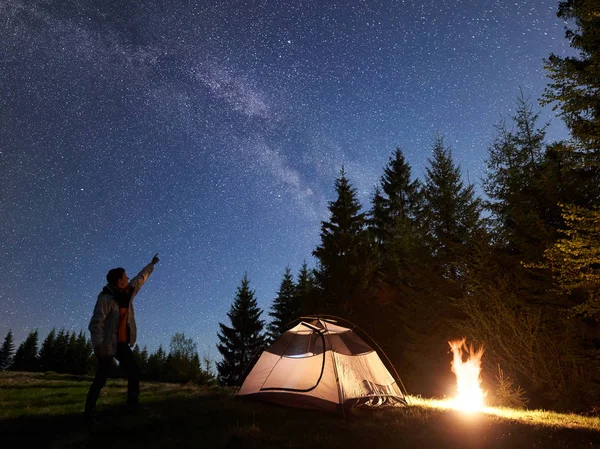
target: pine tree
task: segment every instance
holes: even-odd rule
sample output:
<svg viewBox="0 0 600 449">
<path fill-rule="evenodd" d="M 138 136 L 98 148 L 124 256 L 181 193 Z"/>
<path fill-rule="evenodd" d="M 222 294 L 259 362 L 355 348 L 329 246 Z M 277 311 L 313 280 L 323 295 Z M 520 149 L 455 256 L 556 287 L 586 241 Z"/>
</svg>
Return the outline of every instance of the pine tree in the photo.
<svg viewBox="0 0 600 449">
<path fill-rule="evenodd" d="M 67 353 L 70 336 L 69 332 L 62 329 L 57 334 L 54 346 L 55 350 L 55 371 L 59 373 L 65 373 L 68 365 Z"/>
<path fill-rule="evenodd" d="M 198 352 L 195 352 L 190 360 L 188 375 L 189 381 L 201 384 L 205 383 L 205 377 L 202 368 Z"/>
<path fill-rule="evenodd" d="M 132 353 L 133 357 L 138 364 L 138 366 L 140 365 L 141 357 L 141 351 L 138 344 L 136 343 L 133 348 L 132 351 Z"/>
<path fill-rule="evenodd" d="M 291 273 L 291 269 L 288 265 L 285 270 L 278 293 L 273 302 L 271 310 L 268 314 L 272 319 L 267 328 L 267 339 L 272 342 L 280 336 L 285 325 L 298 318 L 300 312 L 299 305 L 297 301 L 296 287 L 294 284 L 293 277 Z"/>
<path fill-rule="evenodd" d="M 83 330 L 80 330 L 75 339 L 75 344 L 73 365 L 73 369 L 72 374 L 84 375 L 88 372 L 88 362 L 92 356 L 93 350 L 91 345 L 91 341 L 88 340 Z M 75 336 L 75 333 L 72 334 Z"/>
<path fill-rule="evenodd" d="M 316 300 L 317 302 L 318 296 L 315 284 L 315 278 L 312 270 L 309 270 L 306 261 L 304 261 L 297 275 L 297 282 L 295 290 L 295 301 L 298 307 L 298 316 L 312 314 L 317 307 Z"/>
<path fill-rule="evenodd" d="M 410 377 L 409 381 L 427 394 L 440 395 L 440 376 L 449 375 L 444 360 L 446 356 L 448 339 L 455 333 L 451 326 L 452 321 L 458 318 L 453 299 L 459 298 L 463 289 L 468 257 L 483 228 L 480 213 L 481 205 L 479 199 L 475 197 L 474 185 L 464 185 L 459 167 L 453 161 L 451 150 L 445 147 L 440 135 L 435 138 L 422 190 L 422 200 L 415 221 L 396 232 L 398 243 L 392 254 L 397 254 L 395 281 L 390 292 L 382 292 L 391 311 L 395 311 L 395 328 L 390 328 L 389 334 L 397 327 L 399 333 L 398 344 L 402 349 L 401 355 Z M 400 240 L 401 235 L 412 236 L 404 241 Z"/>
<path fill-rule="evenodd" d="M 247 370 L 253 358 L 264 345 L 265 340 L 263 334 L 264 323 L 260 318 L 262 313 L 255 298 L 255 292 L 250 290 L 248 277 L 244 275 L 240 286 L 237 290 L 236 296 L 227 315 L 231 323 L 231 327 L 219 322 L 220 331 L 217 335 L 219 340 L 217 347 L 223 358 L 217 365 L 219 381 L 228 386 L 240 385 Z"/>
<path fill-rule="evenodd" d="M 23 340 L 19 345 L 16 350 L 10 368 L 11 371 L 25 371 L 24 361 L 25 349 L 25 343 Z"/>
<path fill-rule="evenodd" d="M 77 337 L 75 332 L 73 331 L 69 336 L 67 344 L 66 361 L 66 365 L 64 371 L 65 373 L 74 374 L 77 370 L 78 357 L 77 342 Z"/>
<path fill-rule="evenodd" d="M 556 205 L 547 200 L 553 196 L 551 191 L 555 186 L 544 185 L 544 181 L 547 177 L 546 171 L 546 157 L 544 142 L 546 126 L 540 128 L 537 124 L 539 113 L 534 113 L 531 106 L 522 93 L 517 102 L 516 114 L 512 118 L 516 127 L 515 131 L 509 131 L 504 121 L 497 126 L 498 134 L 493 144 L 489 149 L 489 157 L 487 161 L 487 177 L 484 181 L 484 189 L 490 199 L 486 205 L 492 215 L 497 245 L 506 249 L 521 261 L 539 260 L 544 248 L 555 239 L 553 227 L 558 213 Z"/>
<path fill-rule="evenodd" d="M 45 372 L 48 371 L 56 371 L 55 362 L 56 353 L 55 349 L 56 331 L 54 327 L 49 333 L 43 342 L 40 349 L 39 356 L 39 362 L 41 371 Z"/>
<path fill-rule="evenodd" d="M 141 351 L 138 344 L 136 344 L 132 352 L 139 367 L 143 378 L 145 378 L 147 373 L 148 365 L 148 351 L 146 345 Z"/>
<path fill-rule="evenodd" d="M 542 215 L 546 223 L 554 229 L 564 229 L 565 225 L 562 215 L 562 210 L 557 205 L 561 203 L 592 209 L 600 203 L 600 169 L 585 164 L 585 158 L 578 152 L 572 150 L 571 145 L 567 142 L 559 141 L 546 146 L 541 175 L 537 183 L 541 192 L 545 192 L 541 196 L 547 206 L 546 210 Z"/>
<path fill-rule="evenodd" d="M 14 340 L 12 330 L 9 330 L 0 349 L 0 370 L 7 370 L 12 364 L 15 349 L 14 344 Z"/>
<path fill-rule="evenodd" d="M 158 349 L 148 357 L 148 363 L 147 376 L 148 380 L 157 381 L 165 381 L 165 368 L 167 357 L 166 353 L 160 344 Z"/>
<path fill-rule="evenodd" d="M 140 360 L 139 358 L 140 368 L 143 376 L 147 371 L 148 367 L 148 361 L 149 357 L 148 350 L 146 346 L 144 346 L 140 353 Z"/>
<path fill-rule="evenodd" d="M 378 249 L 380 260 L 380 268 L 383 272 L 384 278 L 395 281 L 399 279 L 402 268 L 411 265 L 410 258 L 419 239 L 417 218 L 422 205 L 422 198 L 419 180 L 411 180 L 411 167 L 405 159 L 399 147 L 390 158 L 381 179 L 381 187 L 377 187 L 372 202 L 372 208 L 369 219 L 369 229 Z"/>
<path fill-rule="evenodd" d="M 556 16 L 576 26 L 566 29 L 566 36 L 572 48 L 578 51 L 578 56 L 560 57 L 551 53 L 545 65 L 552 83 L 546 88 L 543 99 L 545 103 L 555 103 L 554 109 L 560 109 L 560 114 L 571 131 L 573 136 L 581 145 L 581 149 L 592 156 L 595 164 L 600 163 L 600 63 L 600 5 L 597 0 L 569 0 L 560 2 Z"/>
<path fill-rule="evenodd" d="M 578 193 L 585 193 L 561 200 L 562 212 L 566 225 L 563 234 L 545 254 L 546 260 L 561 291 L 568 293 L 579 292 L 583 293 L 583 302 L 579 301 L 578 311 L 597 318 L 600 314 L 600 298 L 598 292 L 598 267 L 600 263 L 598 245 L 598 209 L 600 202 L 600 66 L 600 5 L 597 0 L 568 0 L 559 3 L 558 17 L 571 22 L 572 28 L 567 28 L 566 35 L 571 47 L 579 52 L 577 57 L 561 57 L 551 54 L 545 65 L 553 82 L 549 85 L 544 94 L 544 103 L 555 103 L 554 109 L 560 109 L 561 115 L 575 140 L 574 145 L 565 146 L 574 156 L 578 165 L 576 172 L 576 185 L 580 186 Z"/>
<path fill-rule="evenodd" d="M 378 249 L 382 247 L 388 239 L 389 229 L 386 200 L 383 195 L 380 187 L 376 186 L 374 195 L 371 201 L 372 207 L 367 222 L 371 232 L 371 235 Z"/>
<path fill-rule="evenodd" d="M 39 370 L 38 357 L 38 331 L 36 328 L 34 331 L 30 332 L 25 341 L 20 344 L 15 354 L 12 367 L 12 371 L 27 371 L 34 372 Z"/>
<path fill-rule="evenodd" d="M 424 204 L 421 216 L 424 228 L 426 243 L 443 277 L 457 280 L 462 270 L 459 266 L 467 255 L 470 245 L 483 229 L 480 213 L 481 209 L 481 200 L 475 197 L 474 187 L 472 184 L 465 186 L 461 178 L 460 169 L 454 164 L 450 148 L 445 148 L 441 137 L 437 135 L 433 148 L 433 158 L 429 160 L 430 166 L 426 168 L 426 179 L 423 192 L 424 196 Z"/>
<path fill-rule="evenodd" d="M 338 196 L 336 200 L 329 202 L 330 221 L 321 223 L 321 244 L 312 252 L 318 261 L 318 268 L 316 272 L 316 279 L 327 301 L 326 307 L 330 310 L 334 311 L 339 308 L 347 309 L 352 307 L 351 302 L 357 298 L 368 288 L 371 277 L 375 271 L 373 256 L 365 229 L 365 213 L 360 213 L 361 205 L 357 197 L 357 193 L 346 177 L 343 167 L 340 172 L 340 177 L 335 180 L 335 189 Z"/>
<path fill-rule="evenodd" d="M 380 245 L 385 244 L 394 234 L 397 221 L 415 221 L 421 205 L 420 184 L 419 180 L 411 180 L 411 168 L 398 147 L 389 159 L 381 180 L 381 188 L 376 190 L 373 202 L 373 213 L 371 214 L 370 227 L 376 230 L 377 240 Z"/>
</svg>

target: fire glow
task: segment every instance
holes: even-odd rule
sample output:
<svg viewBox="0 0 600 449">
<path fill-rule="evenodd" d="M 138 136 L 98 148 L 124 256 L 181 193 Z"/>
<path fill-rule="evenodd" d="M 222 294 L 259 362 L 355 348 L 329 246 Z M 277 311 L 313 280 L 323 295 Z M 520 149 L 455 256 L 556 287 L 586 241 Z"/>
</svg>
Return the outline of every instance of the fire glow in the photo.
<svg viewBox="0 0 600 449">
<path fill-rule="evenodd" d="M 480 376 L 481 368 L 481 359 L 484 351 L 483 346 L 476 350 L 471 346 L 466 346 L 466 339 L 448 342 L 453 352 L 453 360 L 451 366 L 452 370 L 455 374 L 457 381 L 457 395 L 452 401 L 452 407 L 459 410 L 471 412 L 482 410 L 484 407 L 484 393 L 481 387 L 481 380 Z M 466 360 L 462 359 L 466 356 Z"/>
</svg>

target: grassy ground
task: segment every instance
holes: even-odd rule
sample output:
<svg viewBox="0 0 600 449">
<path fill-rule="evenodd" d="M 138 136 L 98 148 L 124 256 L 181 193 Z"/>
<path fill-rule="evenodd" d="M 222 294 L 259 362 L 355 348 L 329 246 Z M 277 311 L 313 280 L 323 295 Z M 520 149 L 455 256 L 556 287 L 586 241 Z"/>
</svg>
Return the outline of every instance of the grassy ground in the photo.
<svg viewBox="0 0 600 449">
<path fill-rule="evenodd" d="M 345 420 L 339 416 L 233 399 L 227 391 L 204 389 L 188 386 L 142 383 L 141 400 L 145 407 L 138 416 L 130 416 L 122 404 L 125 398 L 126 382 L 109 380 L 98 403 L 102 421 L 91 427 L 85 424 L 81 412 L 91 379 L 74 376 L 2 372 L 0 376 L 0 445 L 3 449 L 32 447 L 39 448 L 244 448 L 449 448 L 600 448 L 600 419 L 536 412 L 520 415 L 507 411 L 466 414 L 445 408 L 438 403 L 425 400 L 415 400 L 413 406 L 379 411 L 354 413 Z"/>
</svg>

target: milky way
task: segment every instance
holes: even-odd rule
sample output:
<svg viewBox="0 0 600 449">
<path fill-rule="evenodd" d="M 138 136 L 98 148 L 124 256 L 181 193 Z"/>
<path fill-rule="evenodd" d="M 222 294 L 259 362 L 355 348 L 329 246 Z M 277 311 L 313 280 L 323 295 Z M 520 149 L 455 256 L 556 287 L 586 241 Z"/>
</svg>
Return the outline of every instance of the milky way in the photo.
<svg viewBox="0 0 600 449">
<path fill-rule="evenodd" d="M 423 174 L 435 132 L 441 132 L 468 180 L 479 183 L 495 124 L 512 113 L 520 88 L 535 104 L 546 83 L 542 58 L 568 52 L 562 22 L 555 17 L 557 1 L 368 1 L 126 2 L 108 1 L 0 0 L 0 339 L 11 327 L 18 342 L 36 326 L 43 338 L 51 328 L 85 329 L 108 268 L 124 266 L 132 276 L 158 252 L 162 261 L 135 301 L 140 343 L 154 349 L 179 331 L 194 338 L 202 352 L 214 358 L 217 323 L 223 321 L 242 277 L 246 271 L 262 308 L 268 310 L 287 264 L 296 272 L 304 260 L 314 267 L 311 252 L 319 241 L 319 222 L 327 218 L 327 202 L 334 199 L 333 182 L 343 164 L 365 207 L 392 151 L 400 145 L 418 177 Z M 552 120 L 548 140 L 565 138 L 564 126 L 547 110 L 542 111 L 543 120 Z"/>
</svg>

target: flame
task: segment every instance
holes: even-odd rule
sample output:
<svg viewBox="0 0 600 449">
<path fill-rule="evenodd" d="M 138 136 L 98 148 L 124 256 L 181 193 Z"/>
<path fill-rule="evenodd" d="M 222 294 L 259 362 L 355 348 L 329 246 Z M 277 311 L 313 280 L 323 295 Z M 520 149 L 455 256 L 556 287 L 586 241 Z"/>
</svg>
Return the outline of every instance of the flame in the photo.
<svg viewBox="0 0 600 449">
<path fill-rule="evenodd" d="M 481 359 L 484 351 L 483 346 L 476 350 L 471 346 L 466 346 L 466 337 L 460 340 L 448 342 L 453 352 L 453 359 L 451 367 L 456 376 L 457 382 L 457 395 L 452 401 L 452 407 L 465 411 L 477 411 L 484 408 L 484 393 L 481 387 L 481 380 L 480 376 L 481 368 Z M 463 362 L 463 354 L 468 355 L 467 360 Z"/>
</svg>

